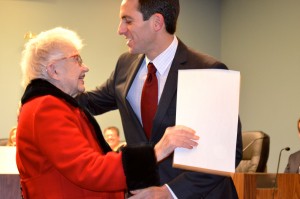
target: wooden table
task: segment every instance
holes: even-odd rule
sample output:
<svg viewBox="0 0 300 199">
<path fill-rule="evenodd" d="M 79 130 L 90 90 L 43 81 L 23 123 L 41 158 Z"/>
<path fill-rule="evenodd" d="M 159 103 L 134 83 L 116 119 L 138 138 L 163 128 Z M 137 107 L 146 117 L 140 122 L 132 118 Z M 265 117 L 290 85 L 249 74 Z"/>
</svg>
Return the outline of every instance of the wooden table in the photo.
<svg viewBox="0 0 300 199">
<path fill-rule="evenodd" d="M 275 189 L 274 186 L 264 187 L 258 186 L 261 179 L 268 177 L 273 174 L 267 173 L 252 173 L 254 174 L 246 173 L 235 173 L 232 177 L 238 193 L 239 199 L 296 199 L 300 199 L 300 174 L 284 174 L 282 173 L 278 174 L 277 181 L 278 186 Z M 275 176 L 275 174 L 272 175 Z M 274 193 L 274 198 L 273 196 Z"/>
</svg>

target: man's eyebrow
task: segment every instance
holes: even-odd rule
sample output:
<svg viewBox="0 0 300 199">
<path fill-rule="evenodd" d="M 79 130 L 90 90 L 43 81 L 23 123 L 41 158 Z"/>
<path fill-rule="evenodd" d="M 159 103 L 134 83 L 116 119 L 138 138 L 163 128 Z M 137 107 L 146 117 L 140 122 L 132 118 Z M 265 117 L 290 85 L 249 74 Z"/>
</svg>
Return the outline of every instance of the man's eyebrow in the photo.
<svg viewBox="0 0 300 199">
<path fill-rule="evenodd" d="M 127 15 L 125 15 L 120 18 L 122 19 L 131 19 L 133 18 Z"/>
</svg>

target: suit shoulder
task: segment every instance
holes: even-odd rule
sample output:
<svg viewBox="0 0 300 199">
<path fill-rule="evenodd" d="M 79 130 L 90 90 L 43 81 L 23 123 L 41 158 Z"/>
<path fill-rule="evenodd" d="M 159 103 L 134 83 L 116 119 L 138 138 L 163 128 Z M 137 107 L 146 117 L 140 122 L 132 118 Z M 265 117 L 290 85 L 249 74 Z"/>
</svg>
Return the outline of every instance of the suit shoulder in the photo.
<svg viewBox="0 0 300 199">
<path fill-rule="evenodd" d="M 298 151 L 297 151 L 290 155 L 295 157 L 298 156 L 299 156 L 300 158 L 300 150 Z"/>
<path fill-rule="evenodd" d="M 196 68 L 212 68 L 227 69 L 227 66 L 223 63 L 214 57 L 208 54 L 194 50 L 193 48 L 187 47 L 184 43 L 180 42 L 179 41 L 178 51 L 178 55 L 185 61 L 187 66 L 191 66 L 192 68 L 196 66 L 198 67 Z"/>
<path fill-rule="evenodd" d="M 205 67 L 203 68 L 215 68 L 224 69 L 228 69 L 226 65 L 214 57 L 208 54 L 201 52 L 195 51 L 194 49 L 188 48 L 188 49 L 190 53 L 188 55 L 188 60 L 191 60 L 191 62 L 200 63 Z"/>
</svg>

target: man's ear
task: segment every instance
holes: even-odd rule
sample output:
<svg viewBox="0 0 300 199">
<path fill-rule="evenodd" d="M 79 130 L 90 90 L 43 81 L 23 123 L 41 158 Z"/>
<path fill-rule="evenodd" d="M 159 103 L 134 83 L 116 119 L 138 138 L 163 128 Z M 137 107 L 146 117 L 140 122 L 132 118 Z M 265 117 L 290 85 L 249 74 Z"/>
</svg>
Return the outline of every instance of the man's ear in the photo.
<svg viewBox="0 0 300 199">
<path fill-rule="evenodd" d="M 154 27 L 155 31 L 157 31 L 161 30 L 164 25 L 165 21 L 164 23 L 164 19 L 163 15 L 159 14 L 160 13 L 156 13 L 152 16 L 153 18 Z"/>
<path fill-rule="evenodd" d="M 55 65 L 53 64 L 51 64 L 46 67 L 46 71 L 49 76 L 50 77 L 54 79 L 58 79 L 58 76 Z"/>
</svg>

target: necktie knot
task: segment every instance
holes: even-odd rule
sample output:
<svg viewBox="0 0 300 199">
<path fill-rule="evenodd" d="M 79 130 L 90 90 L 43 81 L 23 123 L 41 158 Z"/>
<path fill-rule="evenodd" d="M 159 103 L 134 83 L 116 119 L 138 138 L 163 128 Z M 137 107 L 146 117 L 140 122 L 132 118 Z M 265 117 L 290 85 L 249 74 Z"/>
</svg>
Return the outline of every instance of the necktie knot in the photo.
<svg viewBox="0 0 300 199">
<path fill-rule="evenodd" d="M 155 74 L 157 70 L 153 63 L 150 62 L 147 66 L 148 70 L 148 73 Z"/>
</svg>

